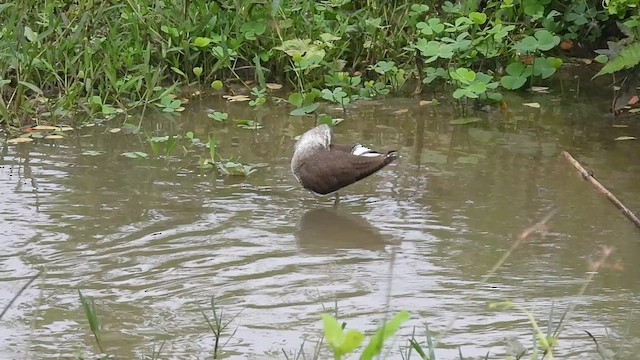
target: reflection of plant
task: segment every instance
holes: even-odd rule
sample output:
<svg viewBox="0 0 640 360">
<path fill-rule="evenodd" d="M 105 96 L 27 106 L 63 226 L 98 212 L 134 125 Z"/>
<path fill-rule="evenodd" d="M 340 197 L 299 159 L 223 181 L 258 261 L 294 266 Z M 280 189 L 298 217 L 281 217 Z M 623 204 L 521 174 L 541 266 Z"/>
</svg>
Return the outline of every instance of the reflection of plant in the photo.
<svg viewBox="0 0 640 360">
<path fill-rule="evenodd" d="M 167 157 L 171 155 L 175 149 L 178 144 L 178 138 L 173 135 L 168 135 L 166 136 L 162 136 L 148 137 L 147 141 L 148 141 L 151 147 L 153 154 L 157 157 L 162 153 Z"/>
<path fill-rule="evenodd" d="M 206 145 L 209 153 L 207 158 L 200 158 L 199 165 L 201 169 L 211 169 L 215 168 L 220 173 L 227 176 L 247 176 L 258 170 L 254 166 L 222 158 L 217 151 L 218 143 L 214 135 L 210 134 L 209 133 Z"/>
<path fill-rule="evenodd" d="M 225 112 L 221 112 L 215 111 L 213 112 L 208 114 L 207 116 L 212 119 L 219 122 L 222 122 L 228 118 L 228 114 Z"/>
</svg>

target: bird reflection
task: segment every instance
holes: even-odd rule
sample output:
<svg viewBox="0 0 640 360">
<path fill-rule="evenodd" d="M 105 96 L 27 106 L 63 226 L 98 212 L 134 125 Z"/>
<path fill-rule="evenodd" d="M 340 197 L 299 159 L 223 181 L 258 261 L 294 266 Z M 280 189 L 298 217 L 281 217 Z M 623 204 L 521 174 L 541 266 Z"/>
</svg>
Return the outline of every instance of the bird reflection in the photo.
<svg viewBox="0 0 640 360">
<path fill-rule="evenodd" d="M 342 249 L 361 249 L 375 251 L 381 251 L 385 249 L 386 242 L 382 234 L 363 217 L 349 213 L 343 208 L 319 208 L 307 211 L 303 215 L 298 222 L 294 233 L 299 249 L 304 252 L 314 254 L 325 254 L 335 252 Z"/>
</svg>

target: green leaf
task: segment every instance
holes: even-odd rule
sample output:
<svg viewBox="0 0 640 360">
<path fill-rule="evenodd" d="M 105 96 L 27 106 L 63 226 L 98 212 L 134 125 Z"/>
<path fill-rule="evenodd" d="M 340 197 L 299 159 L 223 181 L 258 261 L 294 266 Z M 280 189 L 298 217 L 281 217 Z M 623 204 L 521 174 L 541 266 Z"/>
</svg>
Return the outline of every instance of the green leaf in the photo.
<svg viewBox="0 0 640 360">
<path fill-rule="evenodd" d="M 19 80 L 18 83 L 19 84 L 24 86 L 31 90 L 40 95 L 44 94 L 43 93 L 41 89 L 35 85 L 29 82 L 21 80 Z"/>
<path fill-rule="evenodd" d="M 212 89 L 218 91 L 222 89 L 223 87 L 223 82 L 219 80 L 216 80 L 211 83 L 211 85 Z"/>
<path fill-rule="evenodd" d="M 533 66 L 533 75 L 540 76 L 545 79 L 553 75 L 557 70 L 548 62 L 546 58 L 535 58 Z"/>
<path fill-rule="evenodd" d="M 294 116 L 299 116 L 306 115 L 312 113 L 318 108 L 320 104 L 318 103 L 312 103 L 312 104 L 296 109 L 295 109 L 289 113 Z"/>
<path fill-rule="evenodd" d="M 262 125 L 258 122 L 251 120 L 236 120 L 236 126 L 240 128 L 254 130 L 261 129 Z"/>
<path fill-rule="evenodd" d="M 364 334 L 356 330 L 348 330 L 346 334 L 344 333 L 342 328 L 335 318 L 333 316 L 326 314 L 322 314 L 324 335 L 328 345 L 330 346 L 334 353 L 334 358 L 339 358 L 343 355 L 348 354 L 360 346 L 364 338 Z"/>
<path fill-rule="evenodd" d="M 487 85 L 485 83 L 481 82 L 475 82 L 468 86 L 468 88 L 469 90 L 477 94 L 481 94 L 485 93 L 487 89 Z"/>
<path fill-rule="evenodd" d="M 506 73 L 512 76 L 518 77 L 522 75 L 523 74 L 525 69 L 525 65 L 523 63 L 519 62 L 511 62 L 506 68 Z"/>
<path fill-rule="evenodd" d="M 38 38 L 38 34 L 32 30 L 29 26 L 25 26 L 24 29 L 24 34 L 28 41 L 32 43 L 33 43 L 37 42 Z"/>
<path fill-rule="evenodd" d="M 383 346 L 384 340 L 388 339 L 389 337 L 394 336 L 404 322 L 408 321 L 410 317 L 408 312 L 403 310 L 397 314 L 394 318 L 387 322 L 375 332 L 366 348 L 364 350 L 360 358 L 363 360 L 370 360 L 381 352 Z"/>
<path fill-rule="evenodd" d="M 546 59 L 550 66 L 554 68 L 554 69 L 558 69 L 562 66 L 563 62 L 562 59 L 554 57 L 547 57 Z"/>
<path fill-rule="evenodd" d="M 173 71 L 178 74 L 186 78 L 187 77 L 185 73 L 178 68 L 176 67 L 171 67 L 172 71 Z"/>
<path fill-rule="evenodd" d="M 538 42 L 536 38 L 531 36 L 527 36 L 514 45 L 514 47 L 519 53 L 524 54 L 530 53 L 536 51 L 538 47 Z"/>
<path fill-rule="evenodd" d="M 197 47 L 205 47 L 209 45 L 212 41 L 212 39 L 207 37 L 196 37 L 192 43 L 192 45 L 196 46 Z"/>
<path fill-rule="evenodd" d="M 120 154 L 123 156 L 134 159 L 144 159 L 148 158 L 148 154 L 147 153 L 135 151 L 136 152 L 127 152 Z"/>
<path fill-rule="evenodd" d="M 517 76 L 505 75 L 507 76 L 503 76 L 500 80 L 501 85 L 505 88 L 511 90 L 515 90 L 520 88 L 526 83 L 527 79 L 527 77 Z"/>
<path fill-rule="evenodd" d="M 553 34 L 546 30 L 540 30 L 535 33 L 535 37 L 538 41 L 538 48 L 543 51 L 547 51 L 552 49 L 560 43 L 560 37 Z"/>
<path fill-rule="evenodd" d="M 487 18 L 486 14 L 477 12 L 472 12 L 469 14 L 469 18 L 476 24 L 481 25 L 479 24 L 483 24 L 486 22 Z"/>
<path fill-rule="evenodd" d="M 301 107 L 303 103 L 304 98 L 302 94 L 298 93 L 292 93 L 289 95 L 288 102 L 297 107 Z"/>
<path fill-rule="evenodd" d="M 611 74 L 618 71 L 625 69 L 629 69 L 634 67 L 640 63 L 640 42 L 635 42 L 623 48 L 618 55 L 618 56 L 608 62 L 594 77 L 606 74 Z"/>
<path fill-rule="evenodd" d="M 459 88 L 455 90 L 453 94 L 454 99 L 459 99 L 466 95 L 466 89 Z"/>
<path fill-rule="evenodd" d="M 608 57 L 606 55 L 600 54 L 601 55 L 597 55 L 594 60 L 599 63 L 603 64 L 607 62 L 608 61 Z"/>
<path fill-rule="evenodd" d="M 192 70 L 194 74 L 199 78 L 203 71 L 203 68 L 201 67 L 194 67 Z"/>
</svg>

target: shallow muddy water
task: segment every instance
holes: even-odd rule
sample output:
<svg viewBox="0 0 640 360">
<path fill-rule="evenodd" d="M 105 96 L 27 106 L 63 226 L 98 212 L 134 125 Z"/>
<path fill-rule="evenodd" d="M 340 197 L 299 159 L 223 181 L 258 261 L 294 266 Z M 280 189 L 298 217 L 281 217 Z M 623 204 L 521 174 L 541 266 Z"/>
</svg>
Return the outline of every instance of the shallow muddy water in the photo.
<svg viewBox="0 0 640 360">
<path fill-rule="evenodd" d="M 413 329 L 424 344 L 425 321 L 438 339 L 438 359 L 458 359 L 458 347 L 466 358 L 505 358 L 505 337 L 515 337 L 530 349 L 534 330 L 521 309 L 492 309 L 490 304 L 508 299 L 532 313 L 545 331 L 553 303 L 554 326 L 571 303 L 556 353 L 562 359 L 598 358 L 587 329 L 602 345 L 619 353 L 619 359 L 634 359 L 640 348 L 639 305 L 640 273 L 633 268 L 640 254 L 640 231 L 578 174 L 559 152 L 567 150 L 630 208 L 640 213 L 639 142 L 613 140 L 620 135 L 638 136 L 637 119 L 615 120 L 607 114 L 608 97 L 552 93 L 509 98 L 509 110 L 477 114 L 479 123 L 451 126 L 454 116 L 449 106 L 418 105 L 418 97 L 355 103 L 346 115 L 333 108 L 324 110 L 346 120 L 334 129 L 336 142 L 361 142 L 377 149 L 398 149 L 402 158 L 380 172 L 342 192 L 342 201 L 335 211 L 331 199 L 316 199 L 299 186 L 290 174 L 289 163 L 295 137 L 314 124 L 312 118 L 291 117 L 284 105 L 256 111 L 245 104 L 224 104 L 214 97 L 192 102 L 182 116 L 146 115 L 143 128 L 148 136 L 192 132 L 204 142 L 209 131 L 221 139 L 220 154 L 263 166 L 246 178 L 228 178 L 198 169 L 198 156 L 206 156 L 206 149 L 180 145 L 171 158 L 130 159 L 120 155 L 127 151 L 151 152 L 145 136 L 107 132 L 121 122 L 80 129 L 68 139 L 2 147 L 0 162 L 0 303 L 3 308 L 31 275 L 42 269 L 44 274 L 20 296 L 0 322 L 0 358 L 68 358 L 97 350 L 78 298 L 78 289 L 95 300 L 106 351 L 121 359 L 143 358 L 163 341 L 162 359 L 211 358 L 215 340 L 203 316 L 212 295 L 229 318 L 239 312 L 223 339 L 225 356 L 245 358 L 284 358 L 282 351 L 293 352 L 303 346 L 310 353 L 321 332 L 320 314 L 337 306 L 339 316 L 351 327 L 371 333 L 388 311 L 410 310 L 411 315 L 394 344 L 389 340 L 390 358 L 400 358 L 398 346 L 404 346 Z M 541 220 L 554 209 L 558 209 L 543 232 L 533 234 L 513 252 L 486 282 L 481 282 L 524 230 Z M 254 132 L 207 119 L 208 107 L 229 112 L 229 118 L 259 120 L 265 127 Z M 605 268 L 595 276 L 584 294 L 578 294 L 589 275 L 590 264 L 599 259 L 605 246 L 614 248 Z M 526 102 L 540 102 L 540 110 L 521 105 Z M 90 150 L 103 152 L 96 156 L 81 155 Z M 613 123 L 630 124 L 627 128 L 613 127 Z"/>
</svg>

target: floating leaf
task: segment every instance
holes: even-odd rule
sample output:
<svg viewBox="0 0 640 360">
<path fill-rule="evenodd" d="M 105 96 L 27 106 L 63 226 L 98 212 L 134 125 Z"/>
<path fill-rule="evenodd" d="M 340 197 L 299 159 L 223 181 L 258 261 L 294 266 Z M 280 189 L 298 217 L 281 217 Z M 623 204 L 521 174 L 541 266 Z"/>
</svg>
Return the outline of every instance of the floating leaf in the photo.
<svg viewBox="0 0 640 360">
<path fill-rule="evenodd" d="M 121 131 L 121 128 L 113 128 L 108 131 L 111 133 L 117 133 Z"/>
<path fill-rule="evenodd" d="M 11 144 L 15 144 L 28 142 L 32 142 L 33 140 L 32 138 L 28 137 L 17 137 L 19 138 L 15 138 L 7 140 L 7 143 Z"/>
<path fill-rule="evenodd" d="M 621 136 L 616 138 L 613 140 L 620 141 L 631 140 L 635 140 L 638 138 L 631 136 Z"/>
<path fill-rule="evenodd" d="M 65 137 L 61 135 L 49 135 L 44 138 L 50 140 L 58 139 L 62 139 Z"/>
<path fill-rule="evenodd" d="M 148 154 L 147 153 L 135 151 L 136 152 L 127 152 L 120 154 L 123 156 L 134 159 L 144 159 L 148 158 Z"/>
<path fill-rule="evenodd" d="M 629 126 L 625 124 L 613 124 L 612 127 L 617 128 L 626 128 Z"/>
<path fill-rule="evenodd" d="M 420 107 L 421 106 L 429 105 L 433 103 L 433 101 L 427 100 L 421 100 L 419 103 Z"/>
<path fill-rule="evenodd" d="M 104 153 L 103 151 L 88 150 L 83 152 L 82 151 L 81 155 L 88 156 L 96 156 L 100 155 Z"/>
<path fill-rule="evenodd" d="M 526 106 L 534 108 L 539 108 L 541 107 L 539 103 L 535 102 L 531 103 L 523 103 L 524 106 Z"/>
<path fill-rule="evenodd" d="M 640 108 L 633 108 L 635 109 L 631 109 L 627 112 L 631 113 L 635 113 L 640 112 Z"/>
<path fill-rule="evenodd" d="M 251 120 L 236 120 L 236 125 L 241 128 L 246 129 L 261 129 L 262 125 L 258 122 Z"/>
<path fill-rule="evenodd" d="M 399 115 L 400 114 L 407 113 L 409 110 L 405 108 L 404 109 L 400 109 L 393 112 L 393 114 Z"/>
</svg>

